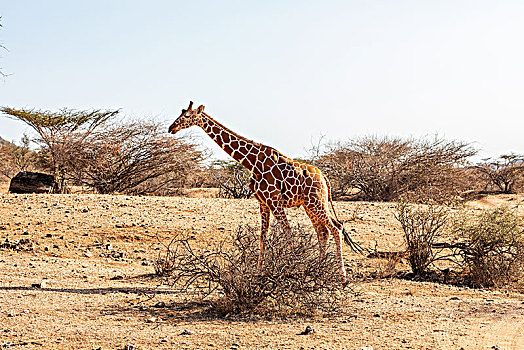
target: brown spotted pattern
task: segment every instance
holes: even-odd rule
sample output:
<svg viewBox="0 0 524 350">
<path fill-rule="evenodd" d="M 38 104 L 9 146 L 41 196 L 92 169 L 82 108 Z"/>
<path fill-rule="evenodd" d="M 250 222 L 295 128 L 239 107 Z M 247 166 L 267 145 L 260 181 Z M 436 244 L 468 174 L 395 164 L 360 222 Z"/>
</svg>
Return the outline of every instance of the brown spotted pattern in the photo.
<svg viewBox="0 0 524 350">
<path fill-rule="evenodd" d="M 319 241 L 320 255 L 324 254 L 330 232 L 335 241 L 341 279 L 346 283 L 346 272 L 344 266 L 341 245 L 343 226 L 336 218 L 331 201 L 330 187 L 327 179 L 317 167 L 288 158 L 273 148 L 247 139 L 230 130 L 206 114 L 202 105 L 194 111 L 192 101 L 189 106 L 170 127 L 169 131 L 174 134 L 180 130 L 193 126 L 199 126 L 228 154 L 247 168 L 252 174 L 250 187 L 260 204 L 261 224 L 260 253 L 257 267 L 261 268 L 265 247 L 265 237 L 268 232 L 271 212 L 285 230 L 289 231 L 290 227 L 284 208 L 303 206 L 313 225 Z"/>
</svg>

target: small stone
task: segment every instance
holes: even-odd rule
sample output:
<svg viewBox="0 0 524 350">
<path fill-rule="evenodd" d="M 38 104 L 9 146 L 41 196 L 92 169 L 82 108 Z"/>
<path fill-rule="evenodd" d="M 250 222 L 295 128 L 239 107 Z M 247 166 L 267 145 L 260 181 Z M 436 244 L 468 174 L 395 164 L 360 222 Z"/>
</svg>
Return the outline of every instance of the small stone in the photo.
<svg viewBox="0 0 524 350">
<path fill-rule="evenodd" d="M 128 344 L 124 346 L 124 350 L 135 350 L 136 348 L 136 346 L 132 344 Z"/>
<path fill-rule="evenodd" d="M 162 308 L 166 307 L 166 304 L 163 302 L 161 301 L 157 303 L 153 306 L 156 308 Z"/>
<path fill-rule="evenodd" d="M 44 236 L 47 238 L 52 238 L 52 234 L 49 233 Z"/>
<path fill-rule="evenodd" d="M 113 248 L 112 244 L 108 243 L 108 245 L 107 243 L 105 247 L 106 249 L 107 250 L 112 250 Z"/>
<path fill-rule="evenodd" d="M 152 317 L 146 321 L 149 323 L 153 323 L 157 321 L 157 318 L 156 317 Z"/>
<path fill-rule="evenodd" d="M 111 280 L 122 280 L 125 278 L 121 275 L 116 275 L 118 276 L 114 276 L 109 279 Z"/>
<path fill-rule="evenodd" d="M 297 335 L 308 335 L 314 333 L 315 331 L 312 327 L 308 325 L 303 332 L 302 332 Z"/>
<path fill-rule="evenodd" d="M 163 338 L 162 340 L 161 338 L 161 343 L 165 343 L 169 341 L 168 340 L 167 338 Z"/>
<path fill-rule="evenodd" d="M 449 300 L 460 300 L 460 298 L 456 296 L 452 296 Z"/>
<path fill-rule="evenodd" d="M 490 348 L 497 350 L 500 350 L 502 348 L 498 345 L 495 345 Z"/>
<path fill-rule="evenodd" d="M 380 314 L 376 313 L 372 316 L 375 317 L 380 317 Z"/>
<path fill-rule="evenodd" d="M 190 330 L 185 329 L 179 334 L 182 335 L 190 335 L 194 334 L 194 332 Z"/>
</svg>

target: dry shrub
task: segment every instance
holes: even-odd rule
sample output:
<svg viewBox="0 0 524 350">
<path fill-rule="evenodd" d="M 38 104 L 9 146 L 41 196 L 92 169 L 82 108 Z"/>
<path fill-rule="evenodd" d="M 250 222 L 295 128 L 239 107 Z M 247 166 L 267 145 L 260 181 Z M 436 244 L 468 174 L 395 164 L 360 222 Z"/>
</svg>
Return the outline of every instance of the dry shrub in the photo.
<svg viewBox="0 0 524 350">
<path fill-rule="evenodd" d="M 160 123 L 153 121 L 120 121 L 109 125 L 105 124 L 100 126 L 88 136 L 80 135 L 76 143 L 75 156 L 69 159 L 67 163 L 67 173 L 74 182 L 93 188 L 99 193 L 151 194 L 162 195 L 168 194 L 171 188 L 183 187 L 194 172 L 198 172 L 204 155 L 196 146 L 184 139 L 166 136 L 164 132 L 166 128 Z"/>
<path fill-rule="evenodd" d="M 475 168 L 481 175 L 484 179 L 485 183 L 485 190 L 495 190 L 504 193 L 515 193 L 522 189 L 521 186 L 524 179 L 524 156 L 512 153 L 510 154 L 502 155 L 495 159 L 487 159 L 482 162 L 477 164 Z"/>
<path fill-rule="evenodd" d="M 198 248 L 186 238 L 178 236 L 173 239 L 159 258 L 156 264 L 156 272 L 165 277 L 170 284 L 180 286 L 187 292 L 208 296 L 213 295 L 212 302 L 213 311 L 220 314 L 255 314 L 264 315 L 309 313 L 315 311 L 332 311 L 336 309 L 343 294 L 342 286 L 334 253 L 330 251 L 322 259 L 319 255 L 318 245 L 312 234 L 305 232 L 299 228 L 294 228 L 290 234 L 284 232 L 278 227 L 272 227 L 268 235 L 265 255 L 262 269 L 257 272 L 257 263 L 259 248 L 259 233 L 250 226 L 241 226 L 236 232 L 211 248 Z"/>
<path fill-rule="evenodd" d="M 30 141 L 28 137 L 24 135 L 21 140 L 20 145 L 8 142 L 0 138 L 0 177 L 5 177 L 6 179 L 10 179 L 18 173 L 22 171 L 33 171 L 41 169 L 39 154 L 33 151 L 29 147 Z"/>
<path fill-rule="evenodd" d="M 428 267 L 436 261 L 445 258 L 440 254 L 440 249 L 434 249 L 434 245 L 444 234 L 445 227 L 450 217 L 447 209 L 441 206 L 431 205 L 423 207 L 410 204 L 404 201 L 400 201 L 396 206 L 395 218 L 399 221 L 402 227 L 407 248 L 406 253 L 412 270 L 415 275 L 424 275 Z"/>
<path fill-rule="evenodd" d="M 472 285 L 478 287 L 500 287 L 509 282 L 522 276 L 524 264 L 524 225 L 515 208 L 504 206 L 475 213 L 464 211 L 458 214 L 454 224 L 455 246 L 459 247 L 461 256 L 466 268 L 466 272 Z"/>
<path fill-rule="evenodd" d="M 332 185 L 332 193 L 334 198 L 342 198 L 359 199 L 371 201 L 393 201 L 409 194 L 412 199 L 419 201 L 425 201 L 430 200 L 444 202 L 456 196 L 465 190 L 462 179 L 462 167 L 466 160 L 477 152 L 466 143 L 455 141 L 449 141 L 438 138 L 417 140 L 385 137 L 370 136 L 343 144 L 335 144 L 322 156 L 317 159 L 316 163 L 328 176 Z"/>
<path fill-rule="evenodd" d="M 219 188 L 219 192 L 218 196 L 222 198 L 251 198 L 252 192 L 249 186 L 251 174 L 245 166 L 235 161 L 218 161 L 213 164 L 211 174 L 214 185 Z"/>
</svg>

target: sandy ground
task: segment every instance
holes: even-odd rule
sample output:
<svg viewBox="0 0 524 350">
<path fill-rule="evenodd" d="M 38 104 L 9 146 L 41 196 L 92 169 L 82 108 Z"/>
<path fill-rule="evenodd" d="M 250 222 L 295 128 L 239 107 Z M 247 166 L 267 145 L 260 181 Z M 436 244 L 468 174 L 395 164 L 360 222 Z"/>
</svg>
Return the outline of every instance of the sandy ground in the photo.
<svg viewBox="0 0 524 350">
<path fill-rule="evenodd" d="M 232 232 L 242 223 L 258 226 L 258 204 L 253 200 L 229 200 L 206 198 L 178 198 L 111 196 L 82 194 L 72 195 L 22 195 L 0 194 L 0 242 L 26 240 L 33 249 L 28 251 L 0 248 L 0 346 L 6 348 L 37 349 L 132 349 L 214 349 L 432 349 L 524 349 L 524 294 L 518 290 L 481 290 L 434 283 L 391 279 L 363 279 L 353 284 L 359 295 L 348 293 L 346 303 L 336 315 L 280 320 L 243 321 L 228 319 L 210 319 L 193 312 L 199 307 L 184 301 L 184 296 L 174 290 L 159 285 L 159 281 L 149 276 L 154 272 L 151 263 L 162 250 L 159 240 L 166 241 L 176 232 L 191 233 L 200 244 L 208 244 Z M 402 250 L 401 232 L 393 217 L 390 203 L 334 203 L 339 216 L 358 243 L 385 251 Z M 380 270 L 387 262 L 357 255 L 345 249 L 347 267 L 354 271 Z M 291 222 L 311 227 L 302 209 L 287 211 Z M 469 204 L 484 207 L 516 200 L 510 198 L 495 198 Z M 316 331 L 309 335 L 298 335 L 308 324 Z M 396 269 L 408 269 L 401 261 Z M 166 308 L 153 307 L 163 301 Z"/>
</svg>

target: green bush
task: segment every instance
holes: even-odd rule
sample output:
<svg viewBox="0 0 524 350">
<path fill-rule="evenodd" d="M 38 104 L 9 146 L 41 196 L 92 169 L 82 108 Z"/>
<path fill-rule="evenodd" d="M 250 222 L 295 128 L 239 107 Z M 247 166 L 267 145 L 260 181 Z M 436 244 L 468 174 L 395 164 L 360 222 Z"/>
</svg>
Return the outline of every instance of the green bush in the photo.
<svg viewBox="0 0 524 350">
<path fill-rule="evenodd" d="M 522 218 L 518 214 L 517 209 L 504 206 L 493 209 L 485 210 L 477 213 L 467 212 L 458 213 L 455 221 L 454 230 L 455 239 L 459 242 L 454 245 L 459 247 L 460 253 L 472 285 L 478 287 L 500 287 L 508 282 L 521 276 L 524 263 L 524 227 Z"/>
</svg>

